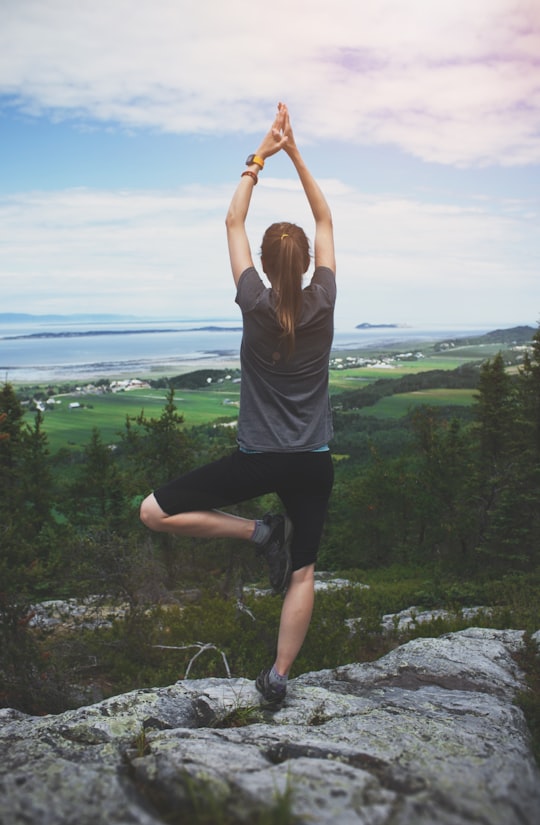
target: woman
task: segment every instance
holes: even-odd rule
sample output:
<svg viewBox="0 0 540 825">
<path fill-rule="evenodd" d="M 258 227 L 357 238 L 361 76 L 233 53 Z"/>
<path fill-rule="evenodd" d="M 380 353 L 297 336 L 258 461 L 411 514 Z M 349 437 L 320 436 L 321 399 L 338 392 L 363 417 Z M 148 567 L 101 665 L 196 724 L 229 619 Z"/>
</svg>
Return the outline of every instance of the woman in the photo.
<svg viewBox="0 0 540 825">
<path fill-rule="evenodd" d="M 280 103 L 274 123 L 254 155 L 249 156 L 228 210 L 226 226 L 232 272 L 243 317 L 240 408 L 238 424 L 238 450 L 231 455 L 193 471 L 165 485 L 146 498 L 141 507 L 141 520 L 153 530 L 198 537 L 227 537 L 252 541 L 260 548 L 269 562 L 271 583 L 275 592 L 286 592 L 282 608 L 275 663 L 257 677 L 256 686 L 268 704 L 278 704 L 285 698 L 288 673 L 306 637 L 313 609 L 315 562 L 333 482 L 333 468 L 328 444 L 333 432 L 328 390 L 328 366 L 333 333 L 333 313 L 336 293 L 334 244 L 331 212 L 321 191 L 304 162 L 295 142 L 286 105 Z M 314 257 L 315 270 L 308 287 L 302 288 L 303 277 L 310 264 L 309 242 L 302 229 L 291 223 L 272 224 L 263 237 L 260 263 L 272 287 L 266 288 L 254 267 L 245 225 L 254 187 L 267 159 L 282 149 L 294 164 L 315 220 Z M 261 520 L 244 519 L 216 509 L 273 492 L 278 493 L 287 515 L 267 515 Z"/>
</svg>

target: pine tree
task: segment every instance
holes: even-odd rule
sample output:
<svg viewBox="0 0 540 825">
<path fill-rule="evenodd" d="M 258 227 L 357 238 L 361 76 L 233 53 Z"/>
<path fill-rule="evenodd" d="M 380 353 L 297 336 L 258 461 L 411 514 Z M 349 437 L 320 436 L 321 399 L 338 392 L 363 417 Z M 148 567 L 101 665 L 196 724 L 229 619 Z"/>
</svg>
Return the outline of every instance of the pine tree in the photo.
<svg viewBox="0 0 540 825">
<path fill-rule="evenodd" d="M 525 436 L 525 446 L 533 450 L 537 459 L 540 459 L 540 327 L 533 336 L 531 354 L 525 354 L 523 366 L 519 372 L 519 380 L 518 384 L 520 395 Z"/>
<path fill-rule="evenodd" d="M 15 474 L 23 424 L 24 411 L 11 384 L 5 383 L 0 391 L 0 414 L 2 418 L 2 425 L 0 445 L 0 517 L 4 512 L 8 517 L 12 508 L 13 498 L 16 493 L 16 481 Z"/>
<path fill-rule="evenodd" d="M 183 428 L 184 416 L 178 413 L 174 398 L 174 390 L 172 386 L 167 393 L 165 404 L 160 418 L 148 418 L 143 411 L 135 418 L 129 418 L 126 422 L 126 429 L 122 439 L 122 453 L 130 463 L 133 475 L 140 480 L 141 488 L 139 492 L 144 493 L 185 472 L 194 465 L 194 452 Z"/>
<path fill-rule="evenodd" d="M 51 522 L 51 514 L 54 496 L 47 435 L 43 432 L 43 413 L 38 410 L 35 417 L 33 426 L 26 425 L 21 432 L 20 445 L 20 452 L 17 470 L 17 488 L 19 500 L 19 512 L 25 515 L 21 525 L 29 540 L 34 541 L 45 526 Z"/>
<path fill-rule="evenodd" d="M 83 458 L 76 481 L 69 487 L 66 497 L 66 509 L 72 523 L 80 529 L 85 528 L 95 535 L 103 531 L 115 532 L 124 528 L 131 515 L 126 512 L 129 508 L 128 496 L 125 489 L 126 480 L 116 460 L 115 453 L 103 440 L 98 430 L 93 429 L 90 441 L 83 450 Z"/>
<path fill-rule="evenodd" d="M 538 505 L 540 493 L 540 334 L 536 333 L 531 356 L 525 358 L 524 365 L 514 382 L 505 371 L 501 356 L 486 364 L 482 370 L 477 407 L 481 446 L 478 478 L 481 538 L 479 546 L 480 559 L 485 563 L 488 559 L 490 570 L 531 570 L 537 565 L 540 557 L 540 511 Z"/>
<path fill-rule="evenodd" d="M 469 431 L 461 426 L 459 420 L 438 417 L 435 410 L 425 407 L 415 411 L 412 419 L 413 431 L 416 437 L 416 450 L 411 459 L 414 469 L 414 486 L 411 490 L 411 517 L 417 519 L 418 557 L 424 561 L 437 561 L 446 564 L 459 565 L 461 569 L 470 562 L 470 555 L 476 539 L 476 531 L 470 503 L 471 461 L 471 440 Z"/>
<path fill-rule="evenodd" d="M 515 400 L 515 393 L 511 378 L 506 371 L 502 354 L 498 353 L 492 360 L 488 360 L 482 365 L 476 399 L 476 416 L 480 430 L 480 445 L 482 460 L 492 469 L 496 468 L 508 453 L 513 442 L 512 432 L 516 409 Z"/>
</svg>

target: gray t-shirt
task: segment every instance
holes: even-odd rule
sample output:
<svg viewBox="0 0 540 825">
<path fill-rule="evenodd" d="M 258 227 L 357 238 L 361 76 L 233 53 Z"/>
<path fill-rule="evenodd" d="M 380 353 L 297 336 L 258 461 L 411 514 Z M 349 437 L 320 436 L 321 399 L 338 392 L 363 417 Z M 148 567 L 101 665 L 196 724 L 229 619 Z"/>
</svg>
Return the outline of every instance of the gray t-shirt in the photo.
<svg viewBox="0 0 540 825">
<path fill-rule="evenodd" d="M 273 290 L 265 286 L 254 267 L 244 270 L 239 280 L 236 300 L 243 313 L 243 334 L 241 348 L 241 388 L 238 427 L 238 442 L 241 449 L 268 452 L 294 452 L 315 450 L 325 445 L 333 435 L 332 419 L 328 388 L 329 359 L 333 336 L 333 315 L 336 296 L 335 274 L 327 267 L 317 267 L 309 285 L 303 289 L 303 299 L 300 319 L 295 328 L 295 351 L 288 358 L 280 326 L 275 316 Z"/>
</svg>

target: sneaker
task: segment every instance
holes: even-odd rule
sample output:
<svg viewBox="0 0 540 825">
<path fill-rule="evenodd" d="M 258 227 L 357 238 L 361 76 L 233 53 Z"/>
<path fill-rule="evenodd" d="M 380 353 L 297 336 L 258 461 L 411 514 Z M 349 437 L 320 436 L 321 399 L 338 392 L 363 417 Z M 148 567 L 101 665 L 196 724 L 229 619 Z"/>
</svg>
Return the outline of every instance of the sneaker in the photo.
<svg viewBox="0 0 540 825">
<path fill-rule="evenodd" d="M 269 677 L 270 669 L 266 669 L 261 671 L 257 677 L 255 683 L 256 688 L 269 705 L 276 705 L 280 704 L 284 701 L 286 694 L 286 687 L 281 687 L 270 684 Z"/>
<path fill-rule="evenodd" d="M 271 533 L 267 542 L 261 546 L 260 551 L 264 556 L 269 566 L 269 579 L 274 594 L 282 593 L 286 591 L 290 581 L 292 566 L 290 549 L 293 531 L 292 523 L 287 516 L 267 514 L 263 518 L 263 522 L 271 528 Z"/>
</svg>

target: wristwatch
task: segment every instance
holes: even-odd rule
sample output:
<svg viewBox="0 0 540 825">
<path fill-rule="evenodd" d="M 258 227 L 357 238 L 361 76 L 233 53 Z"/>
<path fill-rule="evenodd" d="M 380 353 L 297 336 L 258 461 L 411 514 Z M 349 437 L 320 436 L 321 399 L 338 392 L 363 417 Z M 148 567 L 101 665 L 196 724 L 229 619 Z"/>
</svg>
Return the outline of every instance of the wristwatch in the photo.
<svg viewBox="0 0 540 825">
<path fill-rule="evenodd" d="M 255 154 L 250 154 L 246 160 L 246 166 L 250 165 L 255 164 L 259 166 L 261 170 L 264 168 L 264 159 L 259 156 Z"/>
</svg>

